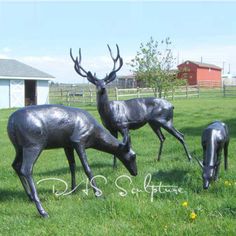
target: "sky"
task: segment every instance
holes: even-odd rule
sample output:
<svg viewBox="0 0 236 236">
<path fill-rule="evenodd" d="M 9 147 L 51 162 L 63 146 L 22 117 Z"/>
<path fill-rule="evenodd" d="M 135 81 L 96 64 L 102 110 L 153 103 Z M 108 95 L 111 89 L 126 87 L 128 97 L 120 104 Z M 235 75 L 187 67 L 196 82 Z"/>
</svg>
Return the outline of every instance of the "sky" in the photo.
<svg viewBox="0 0 236 236">
<path fill-rule="evenodd" d="M 121 56 L 125 62 L 118 75 L 126 75 L 131 74 L 131 69 L 127 64 L 136 55 L 141 43 L 147 43 L 152 36 L 157 42 L 169 36 L 172 42 L 172 49 L 176 59 L 176 65 L 186 60 L 200 61 L 217 65 L 223 68 L 225 73 L 236 74 L 236 19 L 235 15 L 236 1 L 140 1 L 56 1 L 42 1 L 38 0 L 32 1 L 6 1 L 0 0 L 0 58 L 15 59 L 39 69 L 54 76 L 55 82 L 68 83 L 77 83 L 86 82 L 85 78 L 80 77 L 74 70 L 73 63 L 69 55 L 70 47 L 73 51 L 73 55 L 77 56 L 80 47 L 82 54 L 82 66 L 87 70 L 97 74 L 98 78 L 104 78 L 114 67 L 107 48 L 108 43 L 115 55 L 117 43 L 119 47 Z"/>
</svg>

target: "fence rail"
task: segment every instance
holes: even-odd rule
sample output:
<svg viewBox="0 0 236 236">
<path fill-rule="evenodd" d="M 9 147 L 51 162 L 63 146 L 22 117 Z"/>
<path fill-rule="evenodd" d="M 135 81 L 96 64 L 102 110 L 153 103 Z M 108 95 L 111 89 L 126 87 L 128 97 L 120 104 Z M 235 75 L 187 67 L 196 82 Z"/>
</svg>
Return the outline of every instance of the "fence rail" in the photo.
<svg viewBox="0 0 236 236">
<path fill-rule="evenodd" d="M 52 85 L 50 86 L 49 97 L 50 103 L 58 104 L 73 105 L 78 104 L 82 105 L 95 104 L 96 102 L 96 91 L 94 87 L 85 86 L 77 85 L 76 86 L 66 85 L 60 86 L 56 85 Z M 111 100 L 115 100 L 115 93 L 114 89 L 108 89 L 109 97 L 111 97 Z"/>
<path fill-rule="evenodd" d="M 90 104 L 96 104 L 96 92 L 95 88 L 88 87 L 80 87 L 79 85 L 75 86 L 68 85 L 64 86 L 60 86 L 50 85 L 50 103 L 62 104 L 69 105 L 81 104 L 85 105 Z M 110 100 L 123 100 L 131 98 L 149 97 L 153 97 L 154 95 L 153 89 L 149 88 L 134 88 L 128 89 L 108 88 L 108 95 Z M 179 87 L 174 87 L 170 90 L 163 93 L 163 98 L 170 99 L 182 98 L 186 98 L 199 97 L 199 86 L 177 86 Z"/>
<path fill-rule="evenodd" d="M 81 104 L 95 103 L 95 97 L 96 99 L 95 93 L 96 92 L 90 89 L 84 89 L 76 91 L 76 90 L 61 89 L 58 91 L 50 91 L 50 103 L 59 103 L 64 104 L 71 105 L 74 103 L 83 103 Z"/>
<path fill-rule="evenodd" d="M 199 86 L 190 86 L 186 85 L 188 86 L 182 86 L 174 87 L 170 90 L 163 93 L 163 97 L 166 98 L 173 99 L 171 100 L 178 98 L 182 98 L 199 97 Z M 122 100 L 122 98 L 126 98 L 128 97 L 132 98 L 137 98 L 149 96 L 154 96 L 154 92 L 153 89 L 149 88 L 142 88 L 124 89 L 120 89 L 116 88 L 115 91 L 116 96 L 116 100 Z"/>
<path fill-rule="evenodd" d="M 198 83 L 199 87 L 204 88 L 218 88 L 222 87 L 222 85 L 221 81 L 207 80 L 203 80 L 201 81 L 202 80 L 198 81 Z"/>
<path fill-rule="evenodd" d="M 236 85 L 224 85 L 223 88 L 223 96 L 226 97 L 236 97 Z"/>
</svg>

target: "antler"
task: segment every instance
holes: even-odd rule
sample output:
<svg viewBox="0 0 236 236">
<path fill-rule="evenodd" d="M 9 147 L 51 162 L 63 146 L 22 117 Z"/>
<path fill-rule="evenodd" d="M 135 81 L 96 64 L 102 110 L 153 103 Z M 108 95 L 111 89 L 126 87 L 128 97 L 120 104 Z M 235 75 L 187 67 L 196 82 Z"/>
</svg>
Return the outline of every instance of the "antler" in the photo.
<svg viewBox="0 0 236 236">
<path fill-rule="evenodd" d="M 73 58 L 72 51 L 72 50 L 70 47 L 70 54 L 72 61 L 73 59 L 74 64 L 74 68 L 75 70 L 80 76 L 85 77 L 92 83 L 95 84 L 96 79 L 94 74 L 94 77 L 90 71 L 87 72 L 81 65 L 81 50 L 79 47 L 79 61 L 78 59 L 78 55 L 75 60 L 74 56 Z"/>
<path fill-rule="evenodd" d="M 195 157 L 199 165 L 203 170 L 204 167 L 203 162 L 201 161 L 196 157 Z"/>
<path fill-rule="evenodd" d="M 118 45 L 116 43 L 117 50 L 117 54 L 116 58 L 114 58 L 110 47 L 111 46 L 107 45 L 110 53 L 110 55 L 114 63 L 113 69 L 112 70 L 109 75 L 105 78 L 105 82 L 108 83 L 112 82 L 116 77 L 116 72 L 118 72 L 121 68 L 123 64 L 123 60 L 121 56 L 120 58 L 120 54 Z M 116 70 L 116 65 L 118 61 L 119 63 L 119 65 L 117 69 Z"/>
<path fill-rule="evenodd" d="M 201 168 L 203 169 L 204 167 L 203 162 L 199 160 L 195 154 L 195 152 L 193 152 L 192 155 L 196 160 Z"/>
</svg>

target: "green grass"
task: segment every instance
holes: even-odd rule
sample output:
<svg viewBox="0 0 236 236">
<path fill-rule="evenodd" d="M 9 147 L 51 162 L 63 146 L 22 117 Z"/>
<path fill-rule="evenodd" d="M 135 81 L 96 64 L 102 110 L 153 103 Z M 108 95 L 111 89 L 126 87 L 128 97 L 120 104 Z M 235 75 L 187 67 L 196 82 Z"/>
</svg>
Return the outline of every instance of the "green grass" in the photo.
<svg viewBox="0 0 236 236">
<path fill-rule="evenodd" d="M 223 120 L 229 125 L 231 136 L 229 148 L 229 170 L 225 172 L 222 165 L 220 171 L 220 178 L 218 182 L 211 184 L 210 189 L 206 191 L 202 189 L 201 170 L 195 161 L 189 163 L 182 147 L 170 134 L 164 132 L 166 139 L 163 150 L 161 162 L 154 161 L 159 147 L 159 142 L 152 130 L 147 126 L 131 132 L 133 149 L 137 152 L 138 177 L 131 177 L 132 183 L 126 178 L 120 180 L 118 184 L 129 193 L 124 197 L 119 196 L 120 189 L 115 186 L 115 180 L 122 175 L 131 176 L 119 161 L 117 170 L 112 170 L 112 156 L 107 154 L 90 149 L 87 152 L 90 165 L 95 175 L 103 175 L 108 179 L 106 184 L 103 179 L 97 179 L 98 187 L 104 192 L 101 199 L 95 198 L 91 189 L 88 190 L 88 197 L 83 191 L 86 187 L 86 176 L 77 157 L 77 183 L 82 183 L 75 194 L 57 197 L 51 192 L 54 184 L 57 191 L 64 191 L 64 185 L 55 181 L 42 182 L 37 187 L 40 198 L 44 207 L 51 216 L 47 219 L 40 218 L 34 205 L 28 201 L 18 178 L 11 167 L 14 156 L 14 150 L 8 139 L 6 131 L 7 119 L 14 110 L 0 110 L 0 130 L 1 134 L 0 145 L 0 235 L 134 235 L 236 235 L 235 223 L 236 217 L 236 161 L 235 157 L 236 141 L 236 99 L 231 98 L 227 99 L 219 98 L 215 99 L 201 99 L 179 100 L 173 101 L 175 108 L 174 124 L 176 128 L 183 132 L 190 151 L 195 151 L 196 155 L 202 156 L 200 141 L 201 133 L 204 127 L 213 120 Z M 43 151 L 34 168 L 34 176 L 35 182 L 45 178 L 58 178 L 64 180 L 70 185 L 70 174 L 66 158 L 62 149 Z M 150 193 L 137 191 L 143 189 L 145 176 L 149 173 L 153 176 L 150 185 L 165 185 L 178 186 L 184 192 L 179 194 L 171 193 L 155 193 L 152 201 Z M 98 118 L 96 107 L 89 106 L 84 108 Z M 190 220 L 190 214 L 193 210 L 197 215 L 195 220 Z M 187 207 L 181 206 L 184 201 L 189 202 Z M 229 180 L 231 185 L 224 183 Z"/>
</svg>

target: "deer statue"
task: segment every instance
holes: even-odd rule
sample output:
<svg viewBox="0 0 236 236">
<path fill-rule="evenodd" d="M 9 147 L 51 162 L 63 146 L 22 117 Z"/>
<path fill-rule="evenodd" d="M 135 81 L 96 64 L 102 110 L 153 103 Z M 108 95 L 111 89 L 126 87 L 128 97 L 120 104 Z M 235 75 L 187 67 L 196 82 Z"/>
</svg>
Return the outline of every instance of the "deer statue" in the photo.
<svg viewBox="0 0 236 236">
<path fill-rule="evenodd" d="M 97 197 L 97 189 L 93 174 L 88 163 L 85 149 L 92 148 L 116 155 L 129 171 L 131 175 L 137 175 L 136 156 L 130 147 L 128 138 L 126 143 L 121 143 L 105 129 L 87 112 L 78 108 L 69 107 L 58 105 L 40 105 L 38 106 L 31 106 L 17 110 L 10 116 L 7 128 L 9 137 L 15 149 L 16 153 L 15 159 L 12 166 L 19 177 L 24 189 L 30 200 L 34 202 L 40 215 L 44 217 L 49 216 L 43 208 L 39 199 L 32 176 L 33 166 L 43 149 L 47 149 L 64 148 L 69 164 L 71 170 L 72 180 L 72 188 L 75 188 L 75 169 L 74 150 L 77 152 L 85 172 Z"/>
<path fill-rule="evenodd" d="M 202 136 L 203 159 L 203 163 L 197 159 L 197 160 L 203 171 L 202 177 L 203 179 L 203 188 L 208 190 L 209 186 L 209 185 L 212 180 L 216 181 L 218 178 L 219 170 L 220 166 L 222 149 L 224 149 L 224 167 L 226 171 L 228 167 L 228 153 L 229 137 L 229 133 L 227 125 L 224 123 L 219 121 L 215 121 L 207 126 L 203 131 Z"/>
<path fill-rule="evenodd" d="M 117 57 L 113 56 L 109 45 L 107 45 L 114 64 L 111 72 L 103 79 L 99 79 L 89 71 L 87 72 L 81 65 L 81 49 L 79 49 L 79 57 L 74 58 L 72 54 L 72 49 L 70 49 L 70 55 L 74 63 L 74 69 L 79 75 L 88 79 L 88 81 L 96 86 L 97 100 L 97 108 L 104 126 L 107 128 L 114 137 L 118 138 L 118 131 L 122 135 L 124 140 L 128 140 L 129 130 L 132 129 L 138 129 L 148 123 L 152 129 L 156 134 L 160 141 L 160 145 L 157 159 L 160 161 L 163 145 L 165 138 L 161 130 L 161 126 L 163 128 L 171 134 L 181 142 L 190 162 L 191 156 L 186 146 L 184 139 L 184 135 L 174 128 L 173 123 L 173 105 L 164 99 L 152 98 L 139 98 L 122 101 L 109 101 L 106 85 L 116 79 L 116 74 L 121 68 L 123 64 L 123 60 L 120 56 L 118 44 L 117 46 Z M 116 167 L 116 159 L 115 156 L 113 166 Z"/>
</svg>

